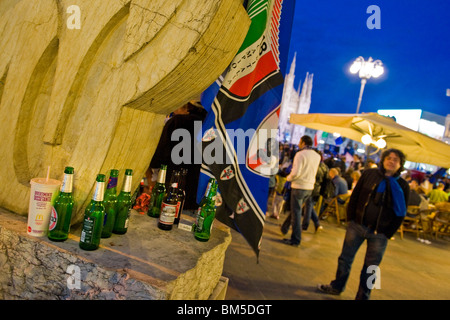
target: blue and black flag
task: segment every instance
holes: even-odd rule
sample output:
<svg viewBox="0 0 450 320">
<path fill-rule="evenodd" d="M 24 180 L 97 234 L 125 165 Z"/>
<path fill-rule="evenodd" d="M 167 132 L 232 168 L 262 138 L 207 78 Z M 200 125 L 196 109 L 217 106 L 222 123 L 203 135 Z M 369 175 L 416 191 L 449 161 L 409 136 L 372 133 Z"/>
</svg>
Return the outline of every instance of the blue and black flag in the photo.
<svg viewBox="0 0 450 320">
<path fill-rule="evenodd" d="M 209 113 L 202 126 L 202 150 L 203 159 L 197 199 L 201 200 L 209 178 L 214 177 L 218 182 L 222 202 L 217 207 L 216 216 L 218 220 L 235 229 L 243 235 L 258 256 L 261 243 L 267 205 L 269 177 L 278 171 L 278 152 L 277 131 L 280 105 L 283 91 L 284 75 L 287 64 L 295 0 L 255 0 L 247 2 L 247 10 L 251 23 L 248 33 L 239 51 L 224 74 L 202 94 L 202 104 Z"/>
</svg>

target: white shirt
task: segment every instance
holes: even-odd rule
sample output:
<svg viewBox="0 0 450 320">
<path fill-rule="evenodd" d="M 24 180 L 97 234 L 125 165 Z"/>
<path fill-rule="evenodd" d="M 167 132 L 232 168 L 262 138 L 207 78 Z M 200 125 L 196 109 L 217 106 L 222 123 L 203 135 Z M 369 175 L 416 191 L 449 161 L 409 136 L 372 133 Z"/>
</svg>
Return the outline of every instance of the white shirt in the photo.
<svg viewBox="0 0 450 320">
<path fill-rule="evenodd" d="M 321 158 L 319 154 L 314 150 L 305 148 L 295 154 L 293 164 L 291 172 L 287 177 L 287 181 L 291 181 L 291 188 L 296 189 L 309 190 L 313 190 L 319 165 Z"/>
</svg>

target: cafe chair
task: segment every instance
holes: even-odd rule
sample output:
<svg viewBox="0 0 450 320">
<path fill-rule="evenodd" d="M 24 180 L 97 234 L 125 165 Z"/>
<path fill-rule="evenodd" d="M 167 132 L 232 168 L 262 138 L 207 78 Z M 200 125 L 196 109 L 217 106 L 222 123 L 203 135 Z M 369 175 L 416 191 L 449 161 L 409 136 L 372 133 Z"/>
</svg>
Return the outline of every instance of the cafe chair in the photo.
<svg viewBox="0 0 450 320">
<path fill-rule="evenodd" d="M 435 236 L 436 240 L 440 234 L 441 235 L 450 236 L 450 211 L 444 211 L 438 210 L 434 219 L 433 222 Z"/>
<path fill-rule="evenodd" d="M 427 234 L 428 235 L 431 241 L 433 239 L 434 227 L 434 222 L 436 211 L 433 207 L 428 209 L 421 209 L 420 212 L 420 231 L 423 235 L 424 240 Z"/>
<path fill-rule="evenodd" d="M 401 237 L 402 240 L 403 238 L 404 232 L 411 232 L 416 233 L 417 238 L 419 238 L 421 226 L 421 222 L 420 207 L 418 206 L 411 206 L 411 205 L 407 207 L 407 212 L 405 217 L 399 229 Z"/>
<path fill-rule="evenodd" d="M 327 208 L 323 212 L 322 216 L 327 217 L 327 216 L 332 215 L 336 217 L 337 224 L 340 225 L 342 219 L 346 222 L 347 222 L 347 209 L 348 203 L 350 199 L 350 194 L 343 194 L 332 198 L 331 200 L 327 202 L 328 204 Z"/>
</svg>

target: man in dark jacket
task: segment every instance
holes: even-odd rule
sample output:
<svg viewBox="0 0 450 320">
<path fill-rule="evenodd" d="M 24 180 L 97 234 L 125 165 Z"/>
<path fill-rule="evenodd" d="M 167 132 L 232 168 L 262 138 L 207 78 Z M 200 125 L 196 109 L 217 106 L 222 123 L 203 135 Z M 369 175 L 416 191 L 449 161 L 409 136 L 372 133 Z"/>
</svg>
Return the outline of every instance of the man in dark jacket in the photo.
<svg viewBox="0 0 450 320">
<path fill-rule="evenodd" d="M 186 194 L 184 209 L 189 210 L 195 210 L 199 207 L 196 202 L 197 189 L 200 171 L 201 163 L 195 163 L 196 141 L 196 137 L 198 133 L 196 129 L 201 129 L 201 125 L 206 116 L 206 111 L 197 101 L 191 101 L 174 111 L 173 115 L 165 124 L 158 144 L 150 164 L 148 172 L 160 168 L 161 164 L 167 165 L 166 180 L 166 189 L 168 190 L 171 177 L 174 170 L 187 169 L 186 184 L 185 192 Z M 183 152 L 188 151 L 189 157 L 186 157 L 186 161 L 183 159 L 173 159 L 181 155 L 172 153 L 176 146 L 183 147 Z M 177 130 L 184 130 L 184 132 L 189 133 L 189 139 L 182 137 L 174 138 L 173 135 Z M 151 173 L 147 173 L 147 177 L 151 177 Z"/>
<path fill-rule="evenodd" d="M 370 298 L 371 290 L 374 286 L 373 279 L 377 287 L 376 277 L 379 273 L 379 267 L 386 248 L 388 239 L 392 237 L 400 226 L 406 214 L 409 192 L 409 184 L 399 176 L 405 162 L 405 156 L 400 150 L 394 149 L 385 150 L 381 157 L 379 168 L 368 169 L 364 171 L 353 191 L 348 205 L 347 212 L 349 222 L 341 254 L 338 260 L 338 266 L 335 279 L 329 285 L 319 284 L 318 289 L 324 293 L 338 295 L 344 290 L 349 276 L 354 257 L 362 243 L 367 239 L 367 247 L 364 265 L 360 275 L 360 285 L 355 299 L 366 300 Z"/>
</svg>

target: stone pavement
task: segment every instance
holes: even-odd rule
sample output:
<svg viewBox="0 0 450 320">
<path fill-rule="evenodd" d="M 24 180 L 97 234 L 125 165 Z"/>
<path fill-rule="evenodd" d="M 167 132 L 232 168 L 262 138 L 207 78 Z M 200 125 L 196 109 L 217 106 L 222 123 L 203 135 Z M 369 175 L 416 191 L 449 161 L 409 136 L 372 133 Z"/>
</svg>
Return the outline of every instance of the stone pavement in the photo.
<svg viewBox="0 0 450 320">
<path fill-rule="evenodd" d="M 325 295 L 316 290 L 317 283 L 329 283 L 334 277 L 337 266 L 337 260 L 341 250 L 345 233 L 345 227 L 337 225 L 334 219 L 330 217 L 328 221 L 320 221 L 325 229 L 315 235 L 312 223 L 307 231 L 302 231 L 302 244 L 297 248 L 283 244 L 279 226 L 287 215 L 282 215 L 279 221 L 267 217 L 258 265 L 255 253 L 240 234 L 232 229 L 232 241 L 226 252 L 223 275 L 229 278 L 226 300 L 354 300 L 359 282 L 359 276 L 363 263 L 366 245 L 362 245 L 355 258 L 346 289 L 340 296 Z M 403 240 L 397 232 L 394 240 L 390 240 L 380 267 L 381 275 L 381 289 L 373 290 L 371 300 L 450 300 L 450 240 L 440 238 L 427 245 L 416 240 L 415 234 L 405 233 Z"/>
</svg>

